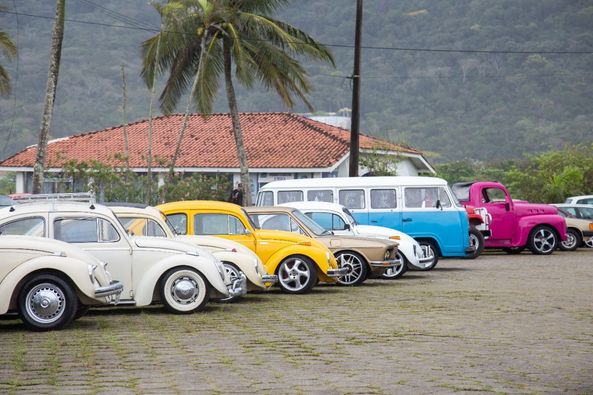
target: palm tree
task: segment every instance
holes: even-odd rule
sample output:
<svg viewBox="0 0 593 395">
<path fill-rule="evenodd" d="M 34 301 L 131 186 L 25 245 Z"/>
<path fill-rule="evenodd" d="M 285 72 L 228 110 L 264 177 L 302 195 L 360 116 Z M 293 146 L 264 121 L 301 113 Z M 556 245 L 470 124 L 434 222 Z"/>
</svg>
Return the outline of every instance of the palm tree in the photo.
<svg viewBox="0 0 593 395">
<path fill-rule="evenodd" d="M 327 48 L 302 31 L 270 16 L 289 0 L 171 0 L 163 8 L 157 8 L 161 14 L 164 30 L 142 44 L 144 62 L 142 75 L 148 86 L 152 86 L 154 75 L 169 74 L 160 97 L 161 109 L 166 113 L 172 112 L 183 94 L 191 87 L 185 118 L 178 142 L 179 150 L 192 102 L 202 114 L 210 114 L 219 86 L 219 82 L 224 75 L 225 90 L 231 117 L 246 205 L 251 205 L 251 198 L 247 156 L 245 151 L 233 81 L 233 63 L 235 78 L 248 89 L 259 83 L 268 89 L 274 89 L 288 108 L 293 108 L 294 102 L 293 97 L 297 97 L 312 109 L 306 95 L 312 89 L 305 70 L 296 58 L 303 57 L 325 61 L 334 65 L 333 57 Z M 177 149 L 173 159 L 173 167 L 178 153 Z M 156 51 L 159 38 L 163 42 Z"/>
<path fill-rule="evenodd" d="M 41 127 L 33 176 L 32 191 L 35 194 L 42 192 L 43 181 L 45 165 L 45 156 L 47 148 L 49 132 L 53 111 L 58 80 L 64 31 L 65 4 L 65 0 L 57 0 L 56 7 L 56 16 L 53 28 L 49 67 L 45 101 Z"/>
<path fill-rule="evenodd" d="M 17 52 L 16 46 L 12 41 L 6 32 L 0 31 L 0 53 L 4 54 L 9 60 L 16 56 Z M 5 68 L 0 64 L 0 95 L 6 95 L 10 93 L 11 89 L 10 78 Z M 5 10 L 5 7 L 0 6 L 0 11 Z"/>
</svg>

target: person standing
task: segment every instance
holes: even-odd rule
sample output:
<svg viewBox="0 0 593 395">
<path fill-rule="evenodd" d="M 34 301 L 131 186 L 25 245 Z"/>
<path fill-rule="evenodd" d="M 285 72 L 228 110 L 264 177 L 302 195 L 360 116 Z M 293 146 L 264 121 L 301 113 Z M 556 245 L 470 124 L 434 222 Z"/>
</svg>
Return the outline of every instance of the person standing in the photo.
<svg viewBox="0 0 593 395">
<path fill-rule="evenodd" d="M 238 183 L 237 187 L 232 191 L 229 200 L 229 202 L 243 206 L 243 188 L 242 183 Z"/>
</svg>

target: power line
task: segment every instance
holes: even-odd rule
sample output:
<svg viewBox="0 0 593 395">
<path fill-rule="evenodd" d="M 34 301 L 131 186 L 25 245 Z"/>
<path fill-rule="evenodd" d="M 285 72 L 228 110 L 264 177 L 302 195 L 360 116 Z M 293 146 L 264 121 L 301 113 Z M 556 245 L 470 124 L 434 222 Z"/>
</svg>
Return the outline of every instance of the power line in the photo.
<svg viewBox="0 0 593 395">
<path fill-rule="evenodd" d="M 80 0 L 96 8 L 97 8 L 105 14 L 111 17 L 119 22 L 126 23 L 139 28 L 146 29 L 150 29 L 154 28 L 154 26 L 139 20 L 118 12 L 105 7 L 99 4 L 93 2 L 89 0 Z"/>
<path fill-rule="evenodd" d="M 593 54 L 593 50 L 572 50 L 568 51 L 552 50 L 489 50 L 467 49 L 442 49 L 430 48 L 408 47 L 382 46 L 367 46 L 360 47 L 369 50 L 380 50 L 398 52 L 406 51 L 411 52 L 446 53 L 465 53 L 488 54 L 520 54 L 524 55 L 535 54 L 560 55 L 588 55 Z M 105 23 L 72 19 L 65 19 L 66 22 L 114 28 L 120 28 L 153 32 L 157 33 L 161 31 L 157 28 L 134 26 L 117 25 Z M 1 13 L 53 20 L 54 16 L 47 16 L 7 11 L 0 11 Z M 336 48 L 346 48 L 351 49 L 355 46 L 351 44 L 343 44 L 323 43 L 324 46 Z M 163 32 L 191 35 L 193 33 L 170 31 L 163 30 Z M 121 18 L 119 22 L 131 24 L 131 22 L 125 22 Z"/>
</svg>

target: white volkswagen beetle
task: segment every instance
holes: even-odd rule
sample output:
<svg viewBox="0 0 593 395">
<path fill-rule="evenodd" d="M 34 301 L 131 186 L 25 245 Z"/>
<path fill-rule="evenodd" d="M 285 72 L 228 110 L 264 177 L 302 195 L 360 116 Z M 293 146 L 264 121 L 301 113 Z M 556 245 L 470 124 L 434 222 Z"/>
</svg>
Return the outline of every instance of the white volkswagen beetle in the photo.
<svg viewBox="0 0 593 395">
<path fill-rule="evenodd" d="M 149 206 L 112 203 L 108 205 L 129 233 L 135 235 L 163 237 L 189 243 L 206 249 L 222 262 L 231 279 L 240 278 L 242 274 L 246 276 L 248 290 L 266 289 L 277 282 L 277 276 L 268 274 L 260 259 L 253 251 L 239 243 L 233 241 L 212 236 L 182 235 L 177 235 L 172 228 L 166 221 L 165 216 L 156 208 Z"/>
<path fill-rule="evenodd" d="M 245 279 L 230 280 L 221 262 L 206 250 L 177 241 L 148 237 L 130 237 L 110 209 L 100 204 L 56 201 L 47 201 L 21 204 L 6 208 L 0 209 L 0 234 L 14 234 L 39 236 L 53 238 L 71 243 L 92 254 L 102 261 L 111 263 L 110 270 L 114 279 L 122 283 L 123 287 L 120 303 L 138 306 L 144 306 L 161 301 L 167 310 L 177 313 L 188 313 L 202 309 L 211 297 L 222 298 L 244 294 L 246 290 Z"/>
<path fill-rule="evenodd" d="M 34 330 L 44 330 L 61 329 L 84 312 L 88 306 L 116 302 L 123 289 L 123 284 L 111 280 L 111 276 L 105 269 L 106 264 L 90 254 L 76 247 L 60 241 L 43 238 L 26 236 L 0 236 L 0 315 L 14 311 L 18 313 L 27 328 Z"/>
<path fill-rule="evenodd" d="M 426 256 L 422 248 L 418 242 L 410 236 L 402 232 L 392 229 L 378 226 L 362 225 L 358 224 L 347 208 L 339 204 L 326 202 L 302 201 L 280 204 L 280 206 L 286 206 L 296 208 L 314 220 L 320 225 L 338 235 L 349 235 L 365 237 L 390 238 L 399 241 L 398 252 L 398 257 L 403 260 L 405 264 L 397 266 L 392 269 L 387 270 L 381 277 L 388 278 L 397 278 L 404 274 L 408 268 L 425 270 L 436 265 L 438 258 L 435 253 Z"/>
</svg>

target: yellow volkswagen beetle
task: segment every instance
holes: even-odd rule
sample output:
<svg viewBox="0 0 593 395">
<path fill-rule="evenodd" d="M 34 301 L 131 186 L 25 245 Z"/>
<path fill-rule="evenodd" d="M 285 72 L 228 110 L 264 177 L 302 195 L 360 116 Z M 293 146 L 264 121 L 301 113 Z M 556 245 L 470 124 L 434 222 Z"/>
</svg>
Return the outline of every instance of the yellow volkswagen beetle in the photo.
<svg viewBox="0 0 593 395">
<path fill-rule="evenodd" d="M 230 203 L 215 201 L 180 201 L 163 204 L 156 207 L 167 216 L 169 221 L 179 234 L 198 235 L 211 235 L 226 238 L 240 243 L 248 247 L 260 257 L 269 274 L 277 274 L 280 287 L 287 293 L 305 293 L 310 291 L 318 281 L 332 283 L 347 272 L 347 268 L 339 268 L 334 256 L 325 245 L 309 237 L 289 232 L 270 230 L 259 230 L 254 227 L 246 213 L 240 206 Z"/>
</svg>

